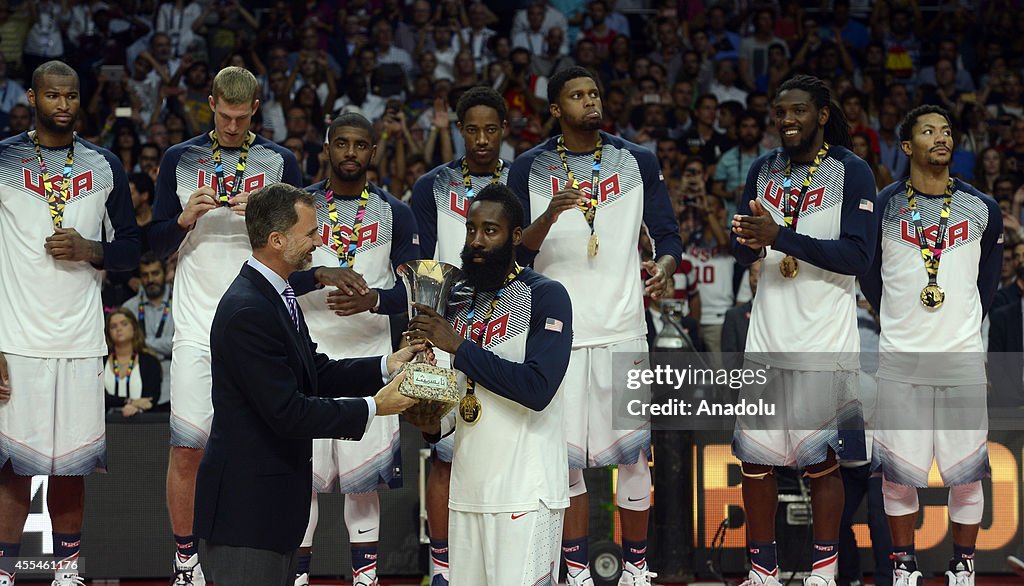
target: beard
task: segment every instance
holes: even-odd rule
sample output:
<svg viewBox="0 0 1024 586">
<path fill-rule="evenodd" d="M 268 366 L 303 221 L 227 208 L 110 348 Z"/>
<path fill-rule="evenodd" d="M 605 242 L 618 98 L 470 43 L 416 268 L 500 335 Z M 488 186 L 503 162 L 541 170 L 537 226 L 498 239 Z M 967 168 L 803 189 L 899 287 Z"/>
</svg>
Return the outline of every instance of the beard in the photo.
<svg viewBox="0 0 1024 586">
<path fill-rule="evenodd" d="M 345 171 L 340 165 L 335 166 L 333 170 L 337 178 L 342 181 L 349 182 L 358 180 L 364 176 L 365 169 L 361 164 L 356 171 L 350 173 Z"/>
<path fill-rule="evenodd" d="M 490 252 L 474 250 L 468 246 L 464 247 L 461 253 L 462 268 L 467 280 L 476 290 L 491 291 L 501 288 L 504 283 L 514 259 L 514 248 L 510 238 L 503 246 Z M 483 257 L 484 263 L 473 262 L 476 256 Z"/>
<path fill-rule="evenodd" d="M 162 297 L 165 291 L 165 284 L 156 285 L 158 284 L 153 284 L 145 287 L 145 293 L 149 299 L 156 299 Z"/>
<path fill-rule="evenodd" d="M 576 126 L 583 131 L 595 131 L 600 130 L 603 126 L 604 122 L 603 113 L 602 116 L 593 120 L 581 119 Z"/>
<path fill-rule="evenodd" d="M 784 140 L 782 144 L 783 149 L 787 156 L 791 158 L 808 153 L 812 148 L 816 137 L 815 133 L 811 135 L 801 140 L 795 147 L 791 147 L 786 144 Z"/>
<path fill-rule="evenodd" d="M 41 126 L 45 127 L 46 130 L 55 133 L 65 133 L 73 131 L 78 121 L 78 114 L 77 112 L 71 115 L 71 121 L 65 125 L 58 123 L 54 118 L 45 116 L 39 116 L 38 119 Z"/>
</svg>

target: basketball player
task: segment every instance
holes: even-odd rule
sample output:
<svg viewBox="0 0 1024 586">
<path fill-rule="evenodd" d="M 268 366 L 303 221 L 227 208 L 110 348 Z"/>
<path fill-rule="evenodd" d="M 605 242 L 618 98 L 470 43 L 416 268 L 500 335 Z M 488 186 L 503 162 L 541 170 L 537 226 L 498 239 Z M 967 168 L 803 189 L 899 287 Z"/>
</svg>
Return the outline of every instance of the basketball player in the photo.
<svg viewBox="0 0 1024 586">
<path fill-rule="evenodd" d="M 732 452 L 741 461 L 743 501 L 747 514 L 747 541 L 752 567 L 744 586 L 779 585 L 774 524 L 777 501 L 775 466 L 798 467 L 810 481 L 813 518 L 813 566 L 804 586 L 833 586 L 837 566 L 839 529 L 844 499 L 838 456 L 856 457 L 851 446 L 860 445 L 859 459 L 863 459 L 863 434 L 847 443 L 839 441 L 839 408 L 850 409 L 856 396 L 859 340 L 856 316 L 856 278 L 870 267 L 876 228 L 874 221 L 874 179 L 867 165 L 849 150 L 848 122 L 819 78 L 798 75 L 781 84 L 772 109 L 784 144 L 756 160 L 751 167 L 739 211 L 732 221 L 733 251 L 738 261 L 746 266 L 762 257 L 761 275 L 753 302 L 746 348 L 746 369 L 768 369 L 768 385 L 742 389 L 741 398 L 762 398 L 777 405 L 797 404 L 802 410 L 780 408 L 781 421 L 737 420 Z"/>
<path fill-rule="evenodd" d="M 396 280 L 394 269 L 403 263 L 420 258 L 413 215 L 408 206 L 366 180 L 366 171 L 376 147 L 372 124 L 360 114 L 347 113 L 335 118 L 329 127 L 325 147 L 330 163 L 329 179 L 308 187 L 316 202 L 322 241 L 314 253 L 314 265 L 336 266 L 361 281 L 353 294 L 323 289 L 298 298 L 312 337 L 321 351 L 335 358 L 391 354 L 391 334 L 388 313 L 403 313 L 407 310 L 405 288 Z M 307 586 L 313 537 L 318 522 L 317 492 L 329 492 L 334 486 L 345 495 L 345 520 L 351 545 L 354 586 L 376 586 L 377 543 L 379 532 L 380 503 L 376 489 L 381 486 L 401 487 L 401 469 L 399 423 L 397 416 L 375 418 L 360 442 L 325 439 L 314 439 L 313 466 L 313 497 L 308 528 L 299 552 L 295 586 Z M 346 317 L 334 316 L 335 310 Z"/>
<path fill-rule="evenodd" d="M 508 184 L 523 203 L 529 225 L 524 231 L 522 247 L 536 254 L 534 265 L 539 273 L 565 284 L 574 305 L 573 351 L 566 377 L 566 424 L 570 469 L 570 504 L 563 533 L 563 552 L 568 568 L 568 585 L 582 585 L 590 582 L 587 546 L 589 510 L 582 469 L 618 464 L 616 499 L 622 521 L 624 569 L 620 585 L 649 585 L 652 574 L 645 563 L 651 490 L 649 424 L 631 430 L 612 430 L 612 357 L 615 352 L 648 353 L 643 296 L 659 299 L 669 284 L 683 249 L 656 156 L 651 151 L 600 131 L 603 119 L 601 98 L 596 79 L 584 68 L 574 67 L 555 74 L 548 83 L 549 112 L 559 121 L 563 133 L 524 153 L 512 166 Z M 636 277 L 641 270 L 636 237 L 644 223 L 653 241 L 656 260 L 642 263 L 651 277 L 644 283 Z"/>
<path fill-rule="evenodd" d="M 451 356 L 466 392 L 458 408 L 450 412 L 444 423 L 412 421 L 434 435 L 456 429 L 450 493 L 450 582 L 452 586 L 526 586 L 558 583 L 558 551 L 564 510 L 568 505 L 565 435 L 563 429 L 563 393 L 558 391 L 570 356 L 573 317 L 569 297 L 562 285 L 516 263 L 515 248 L 521 241 L 524 212 L 515 194 L 504 185 L 498 184 L 484 187 L 469 205 L 461 264 L 474 294 L 451 309 L 447 320 L 426 306 L 414 305 L 421 313 L 410 321 L 408 337 L 428 340 Z"/>
<path fill-rule="evenodd" d="M 908 112 L 900 127 L 901 148 L 909 159 L 909 176 L 885 188 L 878 196 L 878 221 L 880 237 L 871 271 L 862 280 L 862 290 L 880 315 L 878 414 L 872 458 L 882 472 L 884 503 L 892 536 L 895 586 L 915 586 L 924 581 L 916 563 L 914 537 L 918 516 L 918 487 L 926 487 L 934 458 L 945 486 L 949 486 L 948 507 L 953 537 L 953 555 L 946 575 L 949 586 L 974 585 L 974 552 L 984 505 L 981 479 L 988 475 L 986 385 L 981 325 L 997 289 L 1000 277 L 1003 225 L 1000 209 L 994 200 L 963 181 L 949 177 L 954 144 L 952 123 L 948 112 L 938 106 L 922 106 Z"/>
<path fill-rule="evenodd" d="M 178 263 L 175 280 L 175 326 L 171 370 L 171 446 L 167 482 L 168 507 L 177 549 L 174 559 L 174 584 L 201 586 L 205 581 L 198 557 L 198 544 L 192 535 L 195 478 L 212 422 L 209 334 L 217 304 L 241 266 L 252 253 L 243 219 L 249 193 L 268 184 L 282 181 L 300 187 L 301 174 L 292 152 L 250 132 L 251 119 L 259 105 L 259 87 L 252 73 L 239 67 L 226 67 L 214 78 L 209 105 L 214 114 L 214 130 L 169 148 L 160 166 L 150 239 L 155 252 L 163 258 L 178 250 Z"/>
<path fill-rule="evenodd" d="M 502 138 L 507 125 L 507 106 L 501 95 L 490 87 L 472 87 L 461 96 L 456 106 L 457 126 L 466 145 L 466 155 L 460 159 L 438 166 L 418 179 L 414 186 L 410 204 L 415 215 L 419 236 L 421 256 L 461 266 L 460 253 L 465 243 L 467 212 L 475 194 L 491 183 L 506 183 L 511 164 L 499 157 Z M 447 583 L 448 569 L 447 541 L 449 486 L 454 438 L 448 435 L 435 445 L 426 487 L 426 504 L 431 544 L 431 566 L 432 586 L 443 586 Z"/>
<path fill-rule="evenodd" d="M 77 571 L 85 499 L 84 476 L 105 468 L 105 431 L 102 357 L 105 353 L 100 270 L 131 270 L 139 261 L 139 237 L 126 172 L 114 154 L 78 138 L 74 132 L 81 106 L 78 74 L 63 62 L 49 61 L 34 70 L 27 98 L 35 113 L 35 131 L 23 132 L 0 143 L 0 298 L 3 316 L 0 320 L 0 584 L 14 584 L 14 567 L 4 565 L 3 560 L 17 557 L 30 505 L 32 476 L 48 476 L 47 502 L 52 530 L 54 558 L 73 566 L 55 571 L 54 586 L 84 585 Z"/>
</svg>

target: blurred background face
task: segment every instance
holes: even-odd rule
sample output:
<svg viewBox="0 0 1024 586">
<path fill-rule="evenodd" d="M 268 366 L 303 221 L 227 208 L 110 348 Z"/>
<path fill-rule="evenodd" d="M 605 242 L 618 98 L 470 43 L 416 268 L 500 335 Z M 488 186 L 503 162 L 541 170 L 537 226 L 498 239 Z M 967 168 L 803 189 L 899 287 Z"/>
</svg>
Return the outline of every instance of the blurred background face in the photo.
<svg viewBox="0 0 1024 586">
<path fill-rule="evenodd" d="M 855 136 L 851 138 L 852 144 L 852 150 L 857 156 L 864 160 L 869 160 L 869 152 L 870 146 L 867 140 L 862 136 Z"/>
</svg>

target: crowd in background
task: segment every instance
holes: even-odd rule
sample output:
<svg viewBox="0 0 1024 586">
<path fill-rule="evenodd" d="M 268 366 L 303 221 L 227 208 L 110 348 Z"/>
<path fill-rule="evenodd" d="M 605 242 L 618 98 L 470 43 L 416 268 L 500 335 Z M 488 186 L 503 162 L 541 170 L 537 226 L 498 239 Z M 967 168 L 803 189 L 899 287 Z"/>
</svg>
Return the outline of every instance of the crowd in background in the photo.
<svg viewBox="0 0 1024 586">
<path fill-rule="evenodd" d="M 78 135 L 112 150 L 128 170 L 144 250 L 158 168 L 167 147 L 213 128 L 208 99 L 213 74 L 226 65 L 242 65 L 257 74 L 263 93 L 252 130 L 294 151 L 308 183 L 323 179 L 328 167 L 323 146 L 326 125 L 341 112 L 356 110 L 374 122 L 379 140 L 369 179 L 406 201 L 417 178 L 434 166 L 461 156 L 466 149 L 454 121 L 454 104 L 465 89 L 482 83 L 498 89 L 509 105 L 509 122 L 501 150 L 508 161 L 558 130 L 548 112 L 547 78 L 572 64 L 588 68 L 601 80 L 605 130 L 652 149 L 659 158 L 688 254 L 676 277 L 677 295 L 702 334 L 712 333 L 709 350 L 721 350 L 721 330 L 726 310 L 749 299 L 750 285 L 729 257 L 727 218 L 734 211 L 752 161 L 780 143 L 770 115 L 771 98 L 779 84 L 794 73 L 809 73 L 826 80 L 850 124 L 854 151 L 872 166 L 879 188 L 907 174 L 907 161 L 898 141 L 898 123 L 908 110 L 924 102 L 943 106 L 956 118 L 953 173 L 995 197 L 1004 211 L 1007 244 L 1003 270 L 1004 300 L 1020 299 L 1016 268 L 1024 263 L 1024 186 L 1024 36 L 1024 15 L 1017 0 L 824 0 L 819 4 L 789 0 L 783 2 L 674 0 L 408 0 L 202 1 L 0 0 L 0 137 L 27 131 L 32 119 L 26 100 L 29 72 L 48 59 L 64 59 L 80 73 L 83 96 Z M 139 316 L 145 289 L 141 273 L 107 274 L 104 301 L 108 309 L 128 303 Z M 166 259 L 166 281 L 173 282 L 174 258 Z"/>
</svg>

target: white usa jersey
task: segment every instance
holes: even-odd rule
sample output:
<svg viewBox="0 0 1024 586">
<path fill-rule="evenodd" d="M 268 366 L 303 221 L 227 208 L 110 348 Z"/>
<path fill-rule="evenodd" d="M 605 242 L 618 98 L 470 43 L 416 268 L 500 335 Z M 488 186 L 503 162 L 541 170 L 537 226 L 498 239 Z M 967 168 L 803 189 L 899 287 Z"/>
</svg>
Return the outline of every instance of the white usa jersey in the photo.
<svg viewBox="0 0 1024 586">
<path fill-rule="evenodd" d="M 476 380 L 475 393 L 482 406 L 480 421 L 470 426 L 457 418 L 456 411 L 450 412 L 443 425 L 449 430 L 454 422 L 456 429 L 451 479 L 449 509 L 458 511 L 484 513 L 536 511 L 542 502 L 547 509 L 568 508 L 567 446 L 564 427 L 562 380 L 567 367 L 572 343 L 572 311 L 568 295 L 560 284 L 526 268 L 505 289 L 485 326 L 483 321 L 495 293 L 482 292 L 476 297 L 473 321 L 468 319 L 473 302 L 468 300 L 450 308 L 449 323 L 466 339 L 453 356 L 453 365 L 459 372 L 459 383 L 464 389 L 467 374 Z"/>
<path fill-rule="evenodd" d="M 858 369 L 859 336 L 856 317 L 856 277 L 866 272 L 870 266 L 877 228 L 873 212 L 876 191 L 873 176 L 866 163 L 844 147 L 832 146 L 827 156 L 814 174 L 801 206 L 795 231 L 784 228 L 784 172 L 788 158 L 781 149 L 776 149 L 755 161 L 751 167 L 739 213 L 750 216 L 750 203 L 755 197 L 781 228 L 774 244 L 768 247 L 752 309 L 746 348 L 747 356 L 756 362 L 797 370 Z M 809 164 L 793 164 L 790 199 L 795 201 L 802 188 Z M 733 251 L 741 264 L 748 265 L 757 258 L 758 252 L 739 244 L 733 234 Z M 778 267 L 786 255 L 792 255 L 799 262 L 796 278 L 785 278 Z"/>
<path fill-rule="evenodd" d="M 589 226 L 579 209 L 565 211 L 552 226 L 533 262 L 539 272 L 562 283 L 574 301 L 574 342 L 575 347 L 600 346 L 643 336 L 647 333 L 643 302 L 644 284 L 637 276 L 642 270 L 637 244 L 641 225 L 646 225 L 653 244 L 655 258 L 668 255 L 680 261 L 682 245 L 667 192 L 656 157 L 648 149 L 602 132 L 602 147 L 595 231 L 600 240 L 599 255 L 588 257 Z M 568 186 L 567 175 L 556 149 L 557 140 L 552 138 L 520 156 L 513 164 L 508 185 L 523 203 L 527 223 L 535 221 L 546 211 L 555 193 Z M 585 194 L 590 194 L 594 153 L 570 153 L 566 156 L 569 167 Z"/>
<path fill-rule="evenodd" d="M 320 350 L 333 358 L 371 356 L 391 353 L 391 334 L 386 301 L 387 293 L 396 286 L 395 268 L 405 262 L 418 259 L 418 249 L 414 243 L 416 233 L 411 211 L 406 205 L 372 184 L 360 232 L 358 245 L 352 268 L 363 277 L 369 287 L 379 291 L 380 307 L 377 313 L 368 312 L 338 318 L 326 305 L 327 294 L 335 288 L 324 288 L 299 296 L 298 301 L 305 315 L 311 337 L 318 345 Z M 333 246 L 332 223 L 327 210 L 324 181 L 306 188 L 314 197 L 320 230 L 320 242 L 313 255 L 313 266 L 338 266 L 339 260 Z M 347 250 L 359 204 L 359 198 L 335 197 L 343 245 Z M 403 313 L 407 308 L 403 300 L 393 304 Z"/>
<path fill-rule="evenodd" d="M 251 253 L 244 218 L 225 206 L 210 210 L 198 220 L 192 230 L 185 232 L 177 226 L 177 219 L 192 194 L 201 187 L 210 187 L 218 192 L 212 152 L 212 143 L 209 134 L 203 134 L 168 149 L 163 158 L 157 183 L 152 227 L 150 238 L 154 251 L 163 258 L 177 250 L 179 255 L 175 279 L 175 344 L 184 343 L 205 347 L 209 345 L 210 329 L 218 302 Z M 258 135 L 248 154 L 240 192 L 251 192 L 276 182 L 283 182 L 301 187 L 301 173 L 291 152 Z M 233 192 L 234 175 L 241 149 L 221 147 L 226 192 Z"/>
<path fill-rule="evenodd" d="M 88 263 L 56 260 L 44 249 L 46 239 L 55 233 L 35 148 L 29 134 L 21 133 L 0 143 L 0 321 L 0 352 L 40 358 L 86 358 L 106 355 L 100 269 Z M 119 160 L 110 152 L 76 137 L 73 163 L 62 227 L 76 230 L 84 239 L 104 242 L 104 270 L 130 270 L 138 266 L 139 237 L 126 174 Z M 68 148 L 40 148 L 53 187 L 62 181 Z"/>
<path fill-rule="evenodd" d="M 437 260 L 460 267 L 462 263 L 460 255 L 466 240 L 466 219 L 471 200 L 467 199 L 460 159 L 439 166 L 420 177 L 414 185 L 410 204 L 414 212 L 419 233 L 420 251 L 425 258 Z M 475 194 L 494 181 L 494 173 L 482 175 L 469 175 Z M 500 183 L 507 184 L 511 164 L 501 159 Z"/>
<path fill-rule="evenodd" d="M 878 195 L 879 240 L 872 269 L 861 281 L 865 296 L 879 311 L 881 332 L 879 343 L 879 376 L 899 382 L 938 385 L 986 383 L 986 374 L 980 354 L 985 352 L 980 325 L 998 287 L 1002 257 L 1002 216 L 996 201 L 958 179 L 954 179 L 949 216 L 944 234 L 937 281 L 945 294 L 944 304 L 938 309 L 927 309 L 920 301 L 920 293 L 929 282 L 918 240 L 917 227 L 909 210 L 905 179 L 889 185 Z M 944 198 L 943 194 L 932 195 L 916 192 L 915 198 L 927 244 L 934 248 Z M 926 374 L 905 361 L 918 353 L 942 353 L 941 364 L 931 364 Z M 974 353 L 958 361 L 951 353 Z"/>
</svg>

